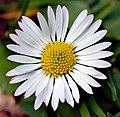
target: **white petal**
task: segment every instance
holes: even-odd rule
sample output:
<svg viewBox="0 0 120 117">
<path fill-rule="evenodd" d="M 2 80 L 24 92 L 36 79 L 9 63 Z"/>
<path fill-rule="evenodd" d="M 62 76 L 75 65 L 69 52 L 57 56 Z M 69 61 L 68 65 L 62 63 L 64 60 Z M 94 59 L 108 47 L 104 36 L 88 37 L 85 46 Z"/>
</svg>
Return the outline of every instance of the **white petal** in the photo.
<svg viewBox="0 0 120 117">
<path fill-rule="evenodd" d="M 11 34 L 9 35 L 10 37 L 13 41 L 21 46 L 23 46 L 27 47 L 29 45 L 22 40 L 16 35 L 15 34 Z"/>
<path fill-rule="evenodd" d="M 39 52 L 41 51 L 39 50 L 40 48 L 41 48 L 42 51 L 44 49 L 40 47 L 39 48 L 39 49 L 33 48 L 35 47 L 32 47 L 27 41 L 27 43 L 19 37 L 18 36 L 14 34 L 11 34 L 9 35 L 12 40 L 19 45 L 25 49 L 34 51 Z M 25 36 L 25 38 L 26 38 L 26 37 Z"/>
<path fill-rule="evenodd" d="M 25 16 L 22 16 L 23 20 L 21 21 L 28 26 L 36 35 L 36 38 L 34 39 L 38 40 L 41 39 L 43 42 L 43 38 L 44 39 L 40 29 L 31 19 Z"/>
<path fill-rule="evenodd" d="M 80 41 L 84 40 L 87 36 L 88 36 L 92 35 L 94 32 L 95 34 L 95 32 L 100 26 L 102 22 L 102 20 L 98 20 L 95 22 L 87 29 L 77 38 L 78 39 L 73 42 L 76 46 L 80 43 Z"/>
<path fill-rule="evenodd" d="M 10 55 L 7 59 L 15 62 L 22 63 L 39 63 L 41 61 L 38 59 L 26 56 L 20 55 Z"/>
<path fill-rule="evenodd" d="M 76 55 L 86 55 L 95 53 L 107 48 L 111 45 L 111 42 L 101 42 L 103 43 L 96 44 L 85 49 L 76 53 Z"/>
<path fill-rule="evenodd" d="M 14 70 L 16 69 L 13 69 L 9 71 L 6 73 L 6 76 L 15 76 L 17 74 L 21 74 L 18 72 Z"/>
<path fill-rule="evenodd" d="M 38 96 L 41 91 L 46 87 L 49 81 L 49 76 L 46 76 L 45 73 L 42 77 L 42 80 L 39 82 L 39 86 L 37 86 L 37 91 L 36 89 L 35 95 Z"/>
<path fill-rule="evenodd" d="M 32 86 L 27 90 L 26 91 L 24 95 L 24 98 L 27 98 L 31 96 L 37 89 L 37 87 L 38 87 L 40 82 L 41 82 L 43 74 L 39 74 L 41 75 L 36 76 L 36 83 L 35 81 L 33 85 L 32 83 Z"/>
<path fill-rule="evenodd" d="M 82 65 L 76 64 L 79 66 L 75 67 L 75 68 L 79 70 L 83 73 L 87 74 L 95 78 L 100 79 L 106 79 L 107 77 L 102 73 L 98 71 L 92 67 L 87 67 Z M 86 69 L 86 70 L 85 71 L 85 69 Z"/>
<path fill-rule="evenodd" d="M 25 21 L 24 19 L 20 20 L 23 22 L 18 22 L 18 23 L 20 27 L 27 35 L 32 36 L 30 37 L 34 39 L 33 40 L 37 42 L 41 47 L 44 47 L 43 43 L 44 44 L 43 42 L 45 41 L 42 42 L 41 40 L 44 39 L 41 37 L 43 37 L 40 29 L 37 29 L 36 31 L 29 26 Z M 41 36 L 39 36 L 35 33 L 37 33 Z M 35 23 L 35 25 L 36 25 L 36 24 Z M 36 32 L 37 31 L 39 32 Z"/>
<path fill-rule="evenodd" d="M 49 5 L 48 8 L 48 22 L 50 31 L 51 37 L 54 43 L 55 39 L 55 35 L 56 27 L 56 23 L 54 14 L 53 10 Z"/>
<path fill-rule="evenodd" d="M 107 30 L 102 30 L 100 31 L 99 31 L 95 33 L 94 34 L 87 37 L 82 41 L 80 41 L 80 44 L 79 42 L 77 48 L 75 48 L 75 51 L 78 51 L 93 44 L 97 42 L 103 38 L 107 32 Z"/>
<path fill-rule="evenodd" d="M 83 10 L 78 16 L 74 22 L 70 30 L 72 31 L 70 32 L 74 32 L 75 30 L 79 25 L 85 18 L 87 15 L 88 10 L 87 12 L 87 10 Z"/>
<path fill-rule="evenodd" d="M 41 57 L 41 53 L 40 55 L 39 53 L 35 51 L 29 50 L 29 48 L 27 49 L 23 47 L 17 45 L 11 44 L 7 45 L 7 47 L 8 49 L 17 53 L 26 55 L 36 57 Z"/>
<path fill-rule="evenodd" d="M 36 97 L 34 105 L 34 109 L 36 110 L 42 105 L 44 98 L 44 94 L 43 96 L 44 90 Z"/>
<path fill-rule="evenodd" d="M 62 30 L 63 21 L 62 10 L 60 5 L 58 5 L 56 11 L 56 29 L 57 37 L 57 41 L 60 41 Z"/>
<path fill-rule="evenodd" d="M 30 77 L 29 75 L 29 79 L 23 83 L 23 84 L 19 86 L 15 92 L 14 96 L 15 95 L 16 96 L 20 95 L 30 88 L 30 86 L 36 82 L 36 77 L 38 74 L 38 72 L 34 72 Z"/>
<path fill-rule="evenodd" d="M 87 74 L 95 78 L 100 79 L 106 79 L 106 76 L 92 67 L 89 67 L 78 64 L 74 65 L 74 68 L 79 70 L 80 71 L 85 74 Z"/>
<path fill-rule="evenodd" d="M 113 53 L 108 51 L 100 51 L 98 52 L 93 54 L 82 56 L 78 56 L 77 59 L 84 60 L 92 60 L 104 58 L 108 57 L 112 55 L 113 55 Z"/>
<path fill-rule="evenodd" d="M 37 42 L 30 36 L 26 33 L 23 32 L 23 31 L 16 29 L 15 31 L 20 39 L 24 41 L 26 43 L 34 48 L 35 48 L 39 50 L 43 51 L 43 49 L 38 42 Z"/>
<path fill-rule="evenodd" d="M 11 76 L 20 75 L 24 75 L 23 72 L 16 71 L 15 67 L 14 69 L 13 69 L 6 73 L 6 76 Z M 39 70 L 31 72 L 30 74 L 38 71 L 40 74 L 41 72 L 42 71 L 43 72 L 40 68 Z"/>
<path fill-rule="evenodd" d="M 70 89 L 66 80 L 64 76 L 62 76 L 63 84 L 64 82 L 65 92 L 65 96 L 67 103 L 71 105 L 73 108 L 74 106 L 74 102 Z"/>
<path fill-rule="evenodd" d="M 72 36 L 78 27 L 80 23 L 84 20 L 87 15 L 87 10 L 83 10 L 78 16 L 71 27 L 67 37 L 66 42 L 69 42 L 71 38 L 69 37 L 73 37 Z M 69 38 L 70 38 L 70 39 L 69 40 Z"/>
<path fill-rule="evenodd" d="M 53 88 L 53 84 L 54 78 L 52 77 L 50 77 L 50 79 L 46 88 L 45 89 L 45 96 L 44 101 L 46 105 L 47 107 L 50 100 L 50 98 L 52 94 Z"/>
<path fill-rule="evenodd" d="M 75 73 L 87 83 L 92 86 L 95 87 L 100 87 L 101 85 L 91 77 L 88 75 L 81 72 L 77 70 L 74 70 Z"/>
<path fill-rule="evenodd" d="M 50 29 L 49 31 L 48 25 L 43 15 L 39 12 L 38 11 L 37 15 L 40 26 L 42 30 L 42 31 L 46 37 L 47 41 L 50 42 L 51 42 L 50 35 Z"/>
<path fill-rule="evenodd" d="M 22 20 L 21 18 L 22 22 L 19 21 L 18 23 L 23 32 L 28 34 L 30 36 L 35 39 L 35 41 L 39 42 L 38 41 L 38 39 L 36 38 L 38 38 L 36 34 L 33 32 L 31 27 L 29 27 L 23 19 Z"/>
<path fill-rule="evenodd" d="M 61 37 L 61 41 L 64 41 L 65 36 L 67 31 L 69 19 L 69 14 L 67 9 L 64 5 L 62 9 L 63 19 L 63 23 Z"/>
<path fill-rule="evenodd" d="M 73 68 L 77 69 L 83 73 L 91 75 L 97 75 L 99 73 L 97 72 L 96 71 L 94 68 L 85 66 L 78 64 L 77 64 L 73 66 L 75 67 Z"/>
<path fill-rule="evenodd" d="M 47 43 L 43 34 L 42 31 L 40 29 L 32 20 L 25 16 L 22 16 L 23 19 L 22 19 L 22 22 L 27 28 L 29 28 L 31 31 L 28 32 L 34 35 L 32 36 L 40 44 L 43 44 L 42 42 Z M 31 33 L 31 31 L 33 32 Z M 26 29 L 26 30 L 28 30 Z M 34 34 L 33 33 L 34 33 Z M 33 36 L 34 36 L 34 37 Z M 42 45 L 41 46 L 42 46 Z"/>
<path fill-rule="evenodd" d="M 79 103 L 80 96 L 79 91 L 77 86 L 70 76 L 67 74 L 66 73 L 66 77 L 68 81 L 68 83 L 71 89 L 72 93 L 73 96 L 76 102 Z"/>
<path fill-rule="evenodd" d="M 32 84 L 32 83 L 34 83 L 29 80 L 26 81 L 21 85 L 16 89 L 18 90 L 16 90 L 14 95 L 16 96 L 20 95 L 26 91 Z"/>
<path fill-rule="evenodd" d="M 85 65 L 86 65 L 98 68 L 106 68 L 111 66 L 112 65 L 108 62 L 103 60 L 90 60 L 92 61 L 85 60 L 87 61 L 83 60 L 78 60 L 78 63 Z"/>
<path fill-rule="evenodd" d="M 73 34 L 69 37 L 67 35 L 66 42 L 72 43 L 77 37 L 81 35 L 84 30 L 92 23 L 93 19 L 93 15 L 88 15 L 81 23 L 77 28 Z M 69 39 L 68 40 L 68 38 L 69 38 Z"/>
<path fill-rule="evenodd" d="M 93 76 L 94 78 L 101 79 L 107 79 L 107 77 L 102 73 L 96 70 L 98 73 L 99 74 L 90 75 Z"/>
<path fill-rule="evenodd" d="M 36 64 L 29 64 L 21 65 L 15 68 L 15 70 L 19 72 L 24 73 L 30 72 L 36 69 L 40 68 L 41 64 L 40 66 L 40 63 Z"/>
<path fill-rule="evenodd" d="M 56 78 L 55 80 L 55 84 L 54 85 L 52 97 L 51 104 L 53 108 L 54 112 L 57 108 L 59 103 L 59 101 L 58 88 L 59 88 L 56 83 Z"/>
<path fill-rule="evenodd" d="M 70 72 L 70 74 L 77 84 L 84 90 L 88 93 L 91 94 L 93 94 L 92 89 L 84 80 L 74 73 L 72 72 Z"/>
<path fill-rule="evenodd" d="M 36 90 L 36 85 L 38 85 L 38 82 L 34 82 L 34 84 L 28 89 L 26 91 L 24 95 L 24 97 L 25 99 L 31 96 Z"/>
<path fill-rule="evenodd" d="M 9 83 L 12 84 L 21 82 L 27 79 L 27 77 L 20 77 L 16 79 L 13 79 L 13 77 Z"/>
<path fill-rule="evenodd" d="M 20 75 L 16 76 L 11 79 L 10 84 L 17 83 L 18 83 L 27 79 L 29 79 L 29 75 L 30 76 L 34 73 L 27 73 L 29 74 Z"/>
<path fill-rule="evenodd" d="M 63 82 L 60 76 L 59 75 L 56 79 L 56 84 L 59 88 L 58 89 L 58 95 L 61 102 L 64 102 L 65 100 L 65 91 Z"/>
<path fill-rule="evenodd" d="M 9 71 L 6 75 L 8 76 L 12 76 L 24 74 L 31 72 L 36 69 L 40 67 L 40 65 L 38 64 L 28 64 L 24 65 L 21 65 Z M 42 71 L 40 69 L 34 72 L 40 71 Z M 31 68 L 30 69 L 30 67 L 31 67 Z"/>
</svg>

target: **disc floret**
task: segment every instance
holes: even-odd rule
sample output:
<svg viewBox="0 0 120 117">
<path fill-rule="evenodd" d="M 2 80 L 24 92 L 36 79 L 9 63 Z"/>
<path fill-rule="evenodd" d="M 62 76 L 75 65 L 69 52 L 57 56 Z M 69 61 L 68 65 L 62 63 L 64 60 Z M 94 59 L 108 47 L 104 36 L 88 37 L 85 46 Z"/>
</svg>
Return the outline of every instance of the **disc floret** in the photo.
<svg viewBox="0 0 120 117">
<path fill-rule="evenodd" d="M 73 48 L 74 46 L 71 44 L 70 44 L 63 42 L 53 42 L 55 43 L 47 44 L 42 56 L 42 67 L 43 69 L 47 75 L 51 75 L 56 78 L 58 76 L 66 73 L 71 71 L 73 69 L 73 65 L 76 63 L 76 59 Z"/>
</svg>

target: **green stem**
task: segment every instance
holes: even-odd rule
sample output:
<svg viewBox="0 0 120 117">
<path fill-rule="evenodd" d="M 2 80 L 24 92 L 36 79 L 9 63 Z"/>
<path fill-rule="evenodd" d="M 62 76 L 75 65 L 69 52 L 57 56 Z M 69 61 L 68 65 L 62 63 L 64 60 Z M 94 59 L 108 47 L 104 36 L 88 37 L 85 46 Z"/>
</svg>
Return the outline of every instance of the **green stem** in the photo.
<svg viewBox="0 0 120 117">
<path fill-rule="evenodd" d="M 23 6 L 23 11 L 22 9 L 21 18 L 24 14 L 25 15 L 26 12 L 29 5 L 30 0 L 25 0 L 25 2 Z"/>
<path fill-rule="evenodd" d="M 108 85 L 110 88 L 112 93 L 112 97 L 113 101 L 116 101 L 117 99 L 117 93 L 115 85 L 111 74 L 109 70 L 107 68 L 107 72 L 109 77 L 109 81 Z"/>
</svg>

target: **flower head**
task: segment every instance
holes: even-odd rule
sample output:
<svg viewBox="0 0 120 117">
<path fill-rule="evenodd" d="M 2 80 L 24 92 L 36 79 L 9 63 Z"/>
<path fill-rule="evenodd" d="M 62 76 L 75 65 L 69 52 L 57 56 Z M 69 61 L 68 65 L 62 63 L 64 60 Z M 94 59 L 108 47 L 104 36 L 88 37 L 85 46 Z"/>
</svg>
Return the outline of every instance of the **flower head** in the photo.
<svg viewBox="0 0 120 117">
<path fill-rule="evenodd" d="M 103 42 L 95 44 L 104 37 L 107 32 L 106 30 L 102 30 L 98 31 L 97 30 L 100 26 L 102 21 L 98 20 L 91 24 L 93 20 L 93 15 L 87 15 L 87 10 L 83 10 L 78 16 L 71 27 L 67 34 L 69 15 L 67 8 L 64 6 L 62 7 L 58 4 L 56 11 L 56 16 L 51 8 L 52 7 L 48 6 L 48 21 L 47 23 L 43 15 L 39 11 L 37 14 L 38 20 L 40 25 L 40 29 L 30 18 L 23 16 L 21 22 L 17 22 L 22 30 L 15 29 L 16 34 L 10 34 L 10 38 L 17 44 L 11 44 L 7 45 L 7 48 L 19 54 L 9 56 L 8 59 L 12 61 L 24 64 L 13 69 L 7 73 L 7 76 L 14 76 L 9 83 L 16 83 L 24 81 L 17 89 L 14 95 L 17 96 L 23 93 L 25 98 L 30 97 L 34 92 L 36 97 L 34 107 L 36 109 L 38 109 L 44 101 L 46 107 L 51 99 L 51 104 L 54 110 L 58 108 L 59 100 L 64 103 L 65 101 L 73 107 L 74 105 L 74 100 L 79 103 L 80 94 L 78 89 L 78 85 L 85 91 L 90 94 L 94 94 L 91 87 L 98 87 L 102 86 L 94 79 L 106 79 L 105 75 L 95 69 L 96 68 L 105 68 L 110 67 L 110 63 L 100 59 L 111 56 L 113 53 L 109 51 L 103 51 L 107 48 L 112 44 L 109 42 Z"/>
</svg>

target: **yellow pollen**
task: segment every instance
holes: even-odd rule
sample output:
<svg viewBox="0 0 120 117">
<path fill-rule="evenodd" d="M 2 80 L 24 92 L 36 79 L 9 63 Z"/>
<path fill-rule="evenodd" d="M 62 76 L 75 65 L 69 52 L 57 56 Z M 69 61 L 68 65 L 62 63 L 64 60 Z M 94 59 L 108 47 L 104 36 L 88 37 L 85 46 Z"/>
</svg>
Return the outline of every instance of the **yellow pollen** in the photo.
<svg viewBox="0 0 120 117">
<path fill-rule="evenodd" d="M 47 44 L 44 51 L 41 59 L 42 61 L 42 67 L 45 72 L 47 75 L 51 75 L 55 78 L 60 75 L 63 74 L 70 72 L 73 68 L 73 66 L 76 62 L 76 59 L 73 49 L 74 46 L 71 44 L 70 44 L 63 42 L 57 42 L 56 40 L 56 42 L 49 44 Z"/>
</svg>

